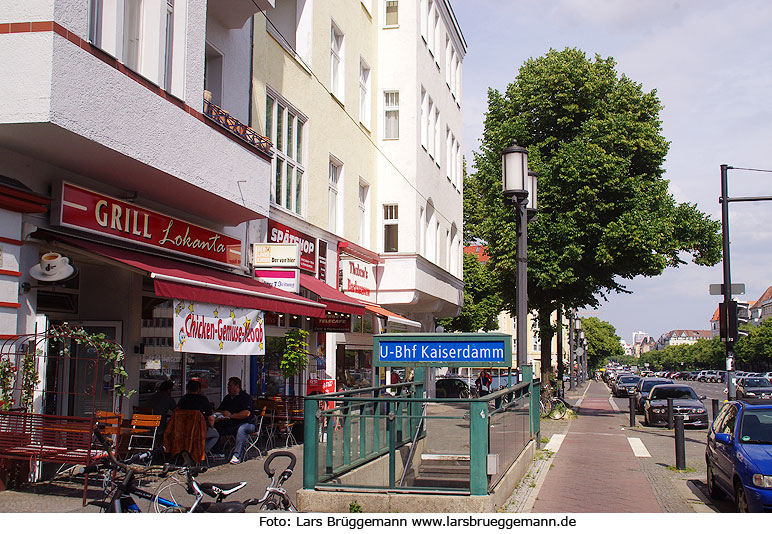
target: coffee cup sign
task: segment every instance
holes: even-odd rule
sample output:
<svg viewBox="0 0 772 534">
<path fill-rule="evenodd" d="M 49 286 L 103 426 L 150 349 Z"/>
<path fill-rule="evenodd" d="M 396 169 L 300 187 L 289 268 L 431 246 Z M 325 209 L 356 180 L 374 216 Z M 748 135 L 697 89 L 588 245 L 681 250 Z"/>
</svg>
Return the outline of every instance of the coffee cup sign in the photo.
<svg viewBox="0 0 772 534">
<path fill-rule="evenodd" d="M 54 252 L 50 252 L 43 255 L 40 262 L 41 272 L 44 276 L 54 276 L 59 275 L 61 271 L 69 265 L 69 259 L 66 257 Z"/>
</svg>

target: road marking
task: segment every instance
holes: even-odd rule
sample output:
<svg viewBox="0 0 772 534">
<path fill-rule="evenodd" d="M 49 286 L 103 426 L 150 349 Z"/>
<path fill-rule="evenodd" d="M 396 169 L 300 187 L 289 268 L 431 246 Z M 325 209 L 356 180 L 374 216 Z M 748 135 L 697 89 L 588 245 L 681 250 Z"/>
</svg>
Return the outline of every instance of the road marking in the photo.
<svg viewBox="0 0 772 534">
<path fill-rule="evenodd" d="M 620 409 L 617 405 L 613 397 L 609 397 L 609 402 L 614 412 L 618 412 L 621 410 Z"/>
<path fill-rule="evenodd" d="M 640 438 L 628 437 L 627 439 L 636 457 L 652 457 L 648 451 L 645 446 L 642 442 Z"/>
<path fill-rule="evenodd" d="M 544 448 L 554 453 L 558 451 L 565 437 L 565 434 L 553 434 L 548 442 Z"/>
</svg>

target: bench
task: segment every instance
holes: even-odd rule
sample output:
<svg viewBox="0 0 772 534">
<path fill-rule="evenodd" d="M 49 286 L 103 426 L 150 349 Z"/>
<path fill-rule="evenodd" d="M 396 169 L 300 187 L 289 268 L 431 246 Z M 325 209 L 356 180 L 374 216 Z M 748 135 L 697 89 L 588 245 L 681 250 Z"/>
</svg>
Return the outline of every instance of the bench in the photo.
<svg viewBox="0 0 772 534">
<path fill-rule="evenodd" d="M 35 462 L 48 462 L 66 465 L 90 465 L 99 461 L 106 456 L 106 452 L 94 446 L 92 438 L 93 428 L 98 419 L 94 418 L 65 416 L 30 413 L 19 411 L 0 411 L 0 458 L 5 458 Z M 83 502 L 85 507 L 88 482 L 88 474 L 84 480 Z"/>
</svg>

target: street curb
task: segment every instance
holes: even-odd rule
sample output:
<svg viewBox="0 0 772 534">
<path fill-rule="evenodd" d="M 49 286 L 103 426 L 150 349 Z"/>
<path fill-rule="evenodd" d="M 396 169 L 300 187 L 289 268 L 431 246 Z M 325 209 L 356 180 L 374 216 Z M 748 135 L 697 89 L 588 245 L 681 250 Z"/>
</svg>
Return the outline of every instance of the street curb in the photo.
<svg viewBox="0 0 772 534">
<path fill-rule="evenodd" d="M 690 480 L 677 479 L 672 481 L 674 484 L 688 503 L 696 513 L 718 513 L 718 511 L 710 502 L 700 489 L 695 486 Z"/>
</svg>

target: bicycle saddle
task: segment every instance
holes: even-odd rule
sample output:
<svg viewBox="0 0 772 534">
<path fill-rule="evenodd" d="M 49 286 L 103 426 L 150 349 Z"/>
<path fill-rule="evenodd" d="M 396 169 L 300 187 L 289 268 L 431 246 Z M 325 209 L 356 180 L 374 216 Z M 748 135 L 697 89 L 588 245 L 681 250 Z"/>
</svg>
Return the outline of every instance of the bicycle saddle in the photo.
<svg viewBox="0 0 772 534">
<path fill-rule="evenodd" d="M 223 502 L 219 503 L 203 502 L 196 507 L 195 512 L 210 513 L 244 513 L 246 508 L 241 502 Z"/>
<path fill-rule="evenodd" d="M 201 490 L 208 496 L 221 499 L 222 497 L 226 497 L 232 494 L 246 486 L 247 482 L 229 483 L 216 483 L 206 482 L 198 484 Z"/>
</svg>

